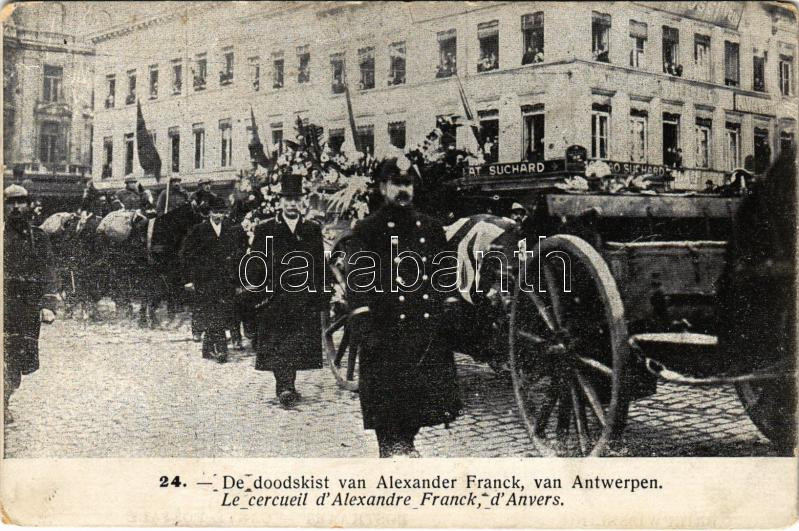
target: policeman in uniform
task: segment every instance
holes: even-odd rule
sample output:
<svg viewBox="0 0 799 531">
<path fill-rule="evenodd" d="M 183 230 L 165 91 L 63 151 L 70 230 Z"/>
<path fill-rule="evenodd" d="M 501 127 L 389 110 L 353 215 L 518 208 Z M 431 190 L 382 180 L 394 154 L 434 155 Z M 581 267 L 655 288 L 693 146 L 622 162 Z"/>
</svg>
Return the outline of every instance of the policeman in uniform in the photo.
<svg viewBox="0 0 799 531">
<path fill-rule="evenodd" d="M 4 402 L 6 423 L 13 422 L 8 406 L 10 396 L 20 385 L 22 375 L 30 374 L 39 368 L 38 345 L 41 322 L 51 323 L 55 317 L 54 310 L 56 278 L 52 269 L 53 259 L 49 240 L 45 232 L 31 224 L 30 198 L 26 189 L 18 185 L 10 185 L 4 192 L 4 283 Z"/>
<path fill-rule="evenodd" d="M 142 208 L 142 194 L 139 189 L 137 179 L 132 175 L 128 175 L 125 179 L 125 189 L 119 190 L 115 195 L 115 203 L 125 210 L 136 210 Z"/>
<path fill-rule="evenodd" d="M 170 211 L 184 204 L 189 202 L 189 194 L 181 187 L 181 178 L 178 176 L 174 176 L 170 179 L 168 205 L 167 204 L 167 189 L 163 190 L 158 197 L 156 207 L 156 211 L 158 215 L 163 215 L 166 211 Z"/>
<path fill-rule="evenodd" d="M 296 371 L 322 368 L 321 332 L 321 311 L 327 308 L 327 296 L 323 290 L 325 260 L 321 227 L 318 223 L 304 219 L 301 213 L 303 192 L 301 175 L 289 174 L 282 179 L 280 203 L 283 210 L 278 216 L 256 226 L 252 252 L 268 253 L 267 276 L 254 259 L 254 268 L 242 277 L 256 285 L 264 280 L 274 279 L 270 292 L 258 293 L 259 300 L 254 304 L 256 313 L 256 371 L 273 371 L 276 383 L 276 394 L 282 406 L 289 407 L 301 397 L 295 387 Z M 267 247 L 267 237 L 271 237 L 271 248 Z"/>
<path fill-rule="evenodd" d="M 392 159 L 385 160 L 379 172 L 379 188 L 385 204 L 356 225 L 353 232 L 353 248 L 359 253 L 348 256 L 348 297 L 351 309 L 349 331 L 354 344 L 360 344 L 359 393 L 365 430 L 375 429 L 381 458 L 399 455 L 417 456 L 413 440 L 421 427 L 448 423 L 456 417 L 460 408 L 454 359 L 447 337 L 452 323 L 448 322 L 446 298 L 457 284 L 454 272 L 448 275 L 441 269 L 447 263 L 434 264 L 434 258 L 446 248 L 445 232 L 440 222 L 415 210 L 412 204 L 414 188 L 409 162 L 403 156 L 399 163 Z M 364 270 L 376 259 L 380 270 L 375 276 Z M 360 252 L 370 253 L 371 258 L 359 260 Z M 377 290 L 368 288 L 375 283 Z"/>
</svg>

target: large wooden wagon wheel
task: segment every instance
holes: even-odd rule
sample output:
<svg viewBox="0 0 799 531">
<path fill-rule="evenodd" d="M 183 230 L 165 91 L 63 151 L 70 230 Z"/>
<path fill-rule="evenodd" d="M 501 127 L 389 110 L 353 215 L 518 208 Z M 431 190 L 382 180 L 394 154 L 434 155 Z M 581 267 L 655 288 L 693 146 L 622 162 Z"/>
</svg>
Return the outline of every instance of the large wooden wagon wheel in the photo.
<svg viewBox="0 0 799 531">
<path fill-rule="evenodd" d="M 345 251 L 345 256 L 349 256 L 348 247 L 349 239 L 345 237 L 336 243 L 331 254 L 331 261 L 327 264 L 332 275 L 332 286 L 333 294 L 330 307 L 328 312 L 322 312 L 322 340 L 326 361 L 338 384 L 341 388 L 351 391 L 358 391 L 358 355 L 357 348 L 351 344 L 347 328 L 347 317 L 350 310 L 345 297 L 346 293 L 346 279 L 344 258 L 336 255 L 336 251 Z"/>
<path fill-rule="evenodd" d="M 544 455 L 602 455 L 620 436 L 625 426 L 629 402 L 625 387 L 625 373 L 630 354 L 623 305 L 614 279 L 602 256 L 584 240 L 572 235 L 555 235 L 542 241 L 519 274 L 511 301 L 509 342 L 511 373 L 514 390 L 522 418 L 537 449 Z M 522 282 L 534 288 L 522 288 Z"/>
<path fill-rule="evenodd" d="M 796 381 L 790 377 L 782 378 L 759 381 L 736 383 L 736 390 L 747 414 L 760 431 L 781 450 L 792 450 L 796 444 Z"/>
</svg>

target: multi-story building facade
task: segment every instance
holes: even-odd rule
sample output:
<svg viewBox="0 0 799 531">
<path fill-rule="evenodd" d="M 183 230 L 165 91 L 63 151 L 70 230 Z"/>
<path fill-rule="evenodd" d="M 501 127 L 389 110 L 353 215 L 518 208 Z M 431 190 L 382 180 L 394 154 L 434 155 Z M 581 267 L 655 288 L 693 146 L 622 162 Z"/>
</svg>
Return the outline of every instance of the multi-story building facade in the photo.
<svg viewBox="0 0 799 531">
<path fill-rule="evenodd" d="M 703 186 L 707 178 L 719 183 L 725 171 L 747 165 L 761 173 L 780 150 L 795 143 L 797 110 L 796 77 L 797 26 L 792 8 L 773 2 L 639 2 L 594 2 L 374 3 L 343 3 L 198 4 L 179 8 L 131 24 L 115 26 L 94 36 L 98 57 L 94 81 L 96 100 L 93 173 L 108 183 L 119 183 L 126 173 L 141 174 L 135 149 L 136 99 L 141 100 L 148 129 L 152 130 L 165 170 L 195 180 L 201 177 L 230 178 L 249 165 L 250 105 L 266 145 L 293 138 L 297 116 L 323 126 L 330 143 L 341 143 L 348 123 L 343 84 L 349 85 L 360 144 L 380 157 L 390 144 L 402 148 L 419 143 L 442 115 L 463 114 L 457 85 L 460 81 L 481 126 L 480 134 L 488 162 L 508 163 L 562 159 L 568 146 L 584 145 L 590 158 L 611 161 L 611 167 L 633 172 L 682 164 L 687 186 Z M 471 129 L 460 127 L 456 142 L 466 146 Z M 522 165 L 522 173 L 537 166 Z"/>
<path fill-rule="evenodd" d="M 3 158 L 5 179 L 29 180 L 35 183 L 36 192 L 56 196 L 69 192 L 70 185 L 80 190 L 80 175 L 91 170 L 93 48 L 82 42 L 72 31 L 76 22 L 62 3 L 52 2 L 45 4 L 18 5 L 3 26 L 4 91 L 3 108 Z"/>
</svg>

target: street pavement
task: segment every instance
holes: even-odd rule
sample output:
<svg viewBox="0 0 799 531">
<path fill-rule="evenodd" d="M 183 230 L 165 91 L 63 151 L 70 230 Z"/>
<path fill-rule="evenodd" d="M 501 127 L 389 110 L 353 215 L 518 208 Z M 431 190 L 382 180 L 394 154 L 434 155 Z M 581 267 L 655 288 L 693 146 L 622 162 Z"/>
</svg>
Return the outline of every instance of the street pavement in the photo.
<svg viewBox="0 0 799 531">
<path fill-rule="evenodd" d="M 60 320 L 42 328 L 40 347 L 41 370 L 23 378 L 22 387 L 12 396 L 10 409 L 16 421 L 5 428 L 5 457 L 377 457 L 374 434 L 363 430 L 357 394 L 339 389 L 329 369 L 300 372 L 297 385 L 304 398 L 290 411 L 277 405 L 271 373 L 255 372 L 253 350 L 231 351 L 230 361 L 222 365 L 201 358 L 200 345 L 189 340 L 188 326 L 167 330 L 141 329 L 126 321 L 94 323 L 75 320 Z M 751 456 L 775 455 L 775 450 L 747 418 L 732 387 L 701 389 L 660 385 L 657 395 L 632 404 L 625 436 L 626 456 Z M 520 457 L 537 455 L 520 420 L 509 379 L 496 375 L 486 366 L 459 355 L 458 373 L 465 414 L 449 427 L 423 428 L 416 442 L 421 455 L 431 457 Z"/>
</svg>

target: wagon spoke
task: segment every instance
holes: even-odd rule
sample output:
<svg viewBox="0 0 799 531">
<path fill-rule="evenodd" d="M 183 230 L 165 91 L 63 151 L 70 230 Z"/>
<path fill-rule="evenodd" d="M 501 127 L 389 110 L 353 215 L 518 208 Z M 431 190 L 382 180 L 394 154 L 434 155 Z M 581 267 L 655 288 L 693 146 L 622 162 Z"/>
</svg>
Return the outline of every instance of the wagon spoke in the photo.
<svg viewBox="0 0 799 531">
<path fill-rule="evenodd" d="M 334 362 L 337 367 L 341 367 L 341 362 L 346 352 L 349 345 L 349 335 L 348 330 L 349 329 L 345 328 L 340 344 L 337 350 L 337 354 L 335 358 Z"/>
<path fill-rule="evenodd" d="M 549 292 L 556 324 L 560 327 L 563 327 L 565 315 L 563 305 L 561 299 L 561 294 L 558 288 L 558 284 L 549 266 L 544 266 L 545 283 Z"/>
<path fill-rule="evenodd" d="M 591 407 L 600 423 L 604 427 L 606 423 L 604 411 L 600 400 L 594 388 L 585 376 L 578 371 L 576 373 L 579 384 L 586 396 Z"/>
<path fill-rule="evenodd" d="M 570 400 L 568 400 L 568 391 L 566 382 L 561 382 L 560 386 L 562 399 L 560 402 L 560 407 L 558 413 L 556 433 L 558 439 L 563 440 L 568 432 L 571 419 L 571 414 L 572 404 Z"/>
<path fill-rule="evenodd" d="M 588 431 L 587 420 L 581 395 L 578 390 L 574 378 L 569 378 L 568 382 L 575 418 L 575 422 L 580 448 L 582 455 L 588 455 L 591 447 L 590 438 Z"/>
<path fill-rule="evenodd" d="M 535 345 L 540 345 L 546 343 L 546 340 L 542 337 L 536 334 L 518 329 L 517 334 L 518 336 L 528 342 Z"/>
<path fill-rule="evenodd" d="M 351 382 L 354 378 L 357 359 L 357 355 L 358 349 L 353 346 L 353 348 L 349 349 L 349 354 L 347 364 L 346 379 Z"/>
<path fill-rule="evenodd" d="M 554 378 L 548 390 L 547 396 L 536 417 L 536 434 L 542 438 L 545 434 L 546 426 L 553 411 L 561 395 L 562 388 L 559 381 Z"/>
<path fill-rule="evenodd" d="M 534 289 L 525 292 L 535 305 L 540 316 L 544 321 L 549 330 L 555 332 L 558 328 L 556 322 L 545 302 L 534 288 Z"/>
</svg>

